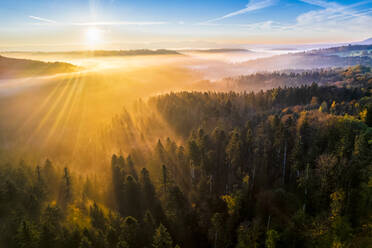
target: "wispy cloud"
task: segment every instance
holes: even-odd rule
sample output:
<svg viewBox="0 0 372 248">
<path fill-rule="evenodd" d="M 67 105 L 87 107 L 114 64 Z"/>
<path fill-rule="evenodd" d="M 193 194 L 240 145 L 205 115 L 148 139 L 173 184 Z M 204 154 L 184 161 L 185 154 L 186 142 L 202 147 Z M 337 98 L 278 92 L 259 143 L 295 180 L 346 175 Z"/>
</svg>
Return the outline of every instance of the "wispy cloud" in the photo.
<svg viewBox="0 0 372 248">
<path fill-rule="evenodd" d="M 39 21 L 46 23 L 56 24 L 57 23 L 56 21 L 44 18 L 30 15 L 29 18 Z"/>
<path fill-rule="evenodd" d="M 98 22 L 60 22 L 53 20 L 35 16 L 29 16 L 29 18 L 39 21 L 37 24 L 42 25 L 51 25 L 72 26 L 111 26 L 132 25 L 136 25 L 140 26 L 145 25 L 159 25 L 168 24 L 168 22 L 156 21 L 135 22 L 125 21 L 118 21 Z"/>
<path fill-rule="evenodd" d="M 120 21 L 116 22 L 87 22 L 71 23 L 71 25 L 82 26 L 110 26 L 129 25 L 137 25 L 141 26 L 142 25 L 159 25 L 168 24 L 168 22 L 154 22 L 156 21 L 148 22 L 133 22 L 123 21 Z"/>
<path fill-rule="evenodd" d="M 329 2 L 321 0 L 299 0 L 301 1 L 308 4 L 320 7 L 329 11 L 330 12 L 338 13 L 346 15 L 355 16 L 360 16 L 362 11 L 356 11 L 353 9 L 359 6 L 367 4 L 372 2 L 372 0 L 361 1 L 350 5 L 342 5 L 335 2 Z M 315 12 L 317 11 L 313 11 L 311 12 Z"/>
<path fill-rule="evenodd" d="M 282 24 L 279 23 L 271 20 L 267 20 L 269 21 L 260 22 L 245 24 L 239 24 L 240 27 L 243 27 L 249 30 L 250 30 L 269 31 L 281 29 L 282 28 Z"/>
<path fill-rule="evenodd" d="M 316 28 L 319 30 L 340 30 L 340 28 L 345 30 L 350 28 L 356 31 L 359 29 L 368 30 L 372 22 L 372 18 L 370 15 L 371 9 L 356 10 L 356 7 L 372 2 L 372 1 L 362 1 L 354 4 L 348 5 L 342 5 L 334 2 L 330 2 L 318 0 L 300 0 L 303 2 L 316 6 L 320 7 L 323 9 L 310 11 L 300 15 L 296 19 L 297 23 L 296 23 L 295 27 L 299 28 L 304 27 L 311 27 Z"/>
<path fill-rule="evenodd" d="M 245 7 L 245 8 L 239 10 L 225 15 L 224 16 L 209 20 L 206 22 L 213 22 L 221 20 L 235 16 L 247 13 L 253 11 L 269 7 L 275 4 L 276 2 L 276 0 L 250 0 L 250 1 Z"/>
<path fill-rule="evenodd" d="M 338 3 L 319 0 L 299 0 L 301 1 L 320 8 L 320 9 L 308 11 L 297 16 L 294 22 L 290 23 L 285 23 L 275 22 L 270 20 L 261 22 L 246 24 L 239 24 L 238 26 L 250 30 L 251 32 L 272 34 L 274 32 L 279 32 L 281 36 L 286 33 L 293 35 L 297 33 L 315 34 L 328 35 L 343 34 L 343 35 L 355 33 L 362 36 L 368 36 L 372 35 L 371 31 L 372 15 L 371 17 L 372 9 L 370 8 L 364 8 L 364 5 L 372 2 L 372 0 L 362 1 L 348 5 L 342 5 Z"/>
<path fill-rule="evenodd" d="M 318 0 L 299 0 L 302 2 L 307 3 L 311 5 L 317 6 L 325 8 L 333 7 L 337 6 L 338 7 L 339 5 L 337 3 L 329 2 Z"/>
</svg>

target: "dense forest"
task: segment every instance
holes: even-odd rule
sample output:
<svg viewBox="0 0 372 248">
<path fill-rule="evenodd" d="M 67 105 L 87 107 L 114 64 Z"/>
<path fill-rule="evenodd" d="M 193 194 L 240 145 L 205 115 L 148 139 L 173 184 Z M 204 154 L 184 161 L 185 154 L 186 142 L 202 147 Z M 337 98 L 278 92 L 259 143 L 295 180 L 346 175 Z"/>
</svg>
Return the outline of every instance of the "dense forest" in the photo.
<svg viewBox="0 0 372 248">
<path fill-rule="evenodd" d="M 347 69 L 341 68 L 336 68 L 305 70 L 288 70 L 269 72 L 259 72 L 246 75 L 237 76 L 224 78 L 216 82 L 216 83 L 208 81 L 200 82 L 200 86 L 203 86 L 217 90 L 224 91 L 227 89 L 238 91 L 252 91 L 269 90 L 273 88 L 284 87 L 295 87 L 301 85 L 310 85 L 315 82 L 320 86 L 344 86 L 348 87 L 352 86 L 354 87 L 364 82 L 368 82 L 372 77 L 372 72 L 370 67 L 358 65 Z"/>
<path fill-rule="evenodd" d="M 346 46 L 334 47 L 330 48 L 322 49 L 312 51 L 312 53 L 329 54 L 341 53 L 346 52 L 358 51 L 365 50 L 367 51 L 372 50 L 372 45 L 350 45 Z"/>
<path fill-rule="evenodd" d="M 147 100 L 138 100 L 131 109 L 126 109 L 112 119 L 111 123 L 101 131 L 99 140 L 94 147 L 107 157 L 100 169 L 81 172 L 64 163 L 55 163 L 52 158 L 45 158 L 41 164 L 31 164 L 27 161 L 1 161 L 0 169 L 0 247 L 138 248 L 209 247 L 217 248 L 282 247 L 372 247 L 372 77 L 370 68 L 359 66 L 341 71 L 304 72 L 289 74 L 274 73 L 282 82 L 297 77 L 297 85 L 279 85 L 267 91 L 195 92 L 180 92 L 157 95 Z M 255 77 L 254 82 L 265 81 L 265 75 L 241 77 Z M 324 84 L 329 78 L 332 84 Z"/>
<path fill-rule="evenodd" d="M 183 52 L 189 52 L 206 53 L 253 53 L 253 52 L 247 49 L 235 48 L 223 48 L 221 49 L 188 49 L 180 50 L 181 54 Z"/>
</svg>

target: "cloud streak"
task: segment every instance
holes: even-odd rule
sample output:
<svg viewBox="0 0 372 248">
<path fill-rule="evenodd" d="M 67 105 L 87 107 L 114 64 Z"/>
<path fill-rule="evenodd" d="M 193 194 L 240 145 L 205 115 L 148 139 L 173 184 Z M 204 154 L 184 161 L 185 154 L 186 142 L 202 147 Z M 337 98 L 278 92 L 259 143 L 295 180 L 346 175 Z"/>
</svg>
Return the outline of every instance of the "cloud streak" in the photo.
<svg viewBox="0 0 372 248">
<path fill-rule="evenodd" d="M 129 25 L 139 25 L 137 26 L 146 25 L 159 25 L 168 24 L 168 22 L 132 22 L 121 21 L 117 22 L 87 22 L 73 23 L 70 25 L 81 26 L 112 26 Z"/>
<path fill-rule="evenodd" d="M 135 22 L 125 21 L 119 21 L 99 22 L 58 22 L 54 20 L 44 18 L 30 15 L 29 18 L 39 21 L 40 22 L 36 24 L 43 25 L 51 25 L 72 26 L 113 26 L 134 25 L 140 26 L 149 25 L 159 25 L 168 24 L 168 22 L 158 21 Z"/>
<path fill-rule="evenodd" d="M 269 7 L 275 4 L 276 2 L 276 0 L 250 0 L 250 1 L 243 9 L 224 15 L 224 16 L 209 20 L 206 22 L 213 22 L 221 20 L 235 16 L 247 13 L 253 11 Z"/>
<path fill-rule="evenodd" d="M 55 24 L 57 24 L 57 22 L 53 20 L 48 19 L 35 16 L 30 15 L 29 18 L 39 21 L 46 23 Z"/>
</svg>

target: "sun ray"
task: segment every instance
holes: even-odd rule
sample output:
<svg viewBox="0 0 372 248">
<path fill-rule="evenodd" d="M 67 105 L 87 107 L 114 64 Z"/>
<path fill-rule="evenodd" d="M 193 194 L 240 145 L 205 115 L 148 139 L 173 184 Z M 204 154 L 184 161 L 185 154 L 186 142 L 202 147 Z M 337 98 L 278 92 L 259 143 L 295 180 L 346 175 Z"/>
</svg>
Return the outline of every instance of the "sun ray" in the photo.
<svg viewBox="0 0 372 248">
<path fill-rule="evenodd" d="M 81 93 L 79 98 L 79 102 L 78 102 L 80 114 L 78 118 L 77 125 L 76 136 L 74 142 L 71 146 L 72 146 L 72 157 L 76 157 L 79 147 L 79 145 L 82 134 L 83 123 L 82 120 L 85 116 L 86 112 L 86 106 L 87 108 L 86 101 L 86 91 L 83 90 L 84 86 L 85 87 L 86 82 L 86 78 L 85 76 L 81 84 Z"/>
<path fill-rule="evenodd" d="M 53 113 L 54 112 L 57 110 L 58 106 L 62 100 L 67 91 L 70 86 L 70 83 L 73 77 L 71 77 L 64 79 L 63 82 L 65 85 L 63 89 L 61 91 L 58 97 L 57 96 L 55 100 L 53 103 L 49 108 L 49 110 L 40 121 L 36 128 L 35 129 L 31 134 L 29 138 L 26 143 L 26 144 L 30 144 L 35 137 L 36 136 L 37 136 L 43 127 L 47 124 Z"/>
<path fill-rule="evenodd" d="M 34 110 L 26 119 L 21 125 L 18 129 L 17 132 L 21 132 L 34 120 L 49 106 L 47 106 L 52 100 L 53 102 L 53 97 L 57 94 L 60 89 L 62 84 L 63 84 L 63 81 L 57 81 L 56 85 L 55 86 L 52 91 L 50 91 L 46 98 L 44 100 L 39 106 L 34 108 Z"/>
<path fill-rule="evenodd" d="M 66 118 L 65 113 L 67 109 L 72 107 L 71 105 L 74 95 L 75 97 L 76 91 L 77 85 L 78 85 L 81 78 L 80 74 L 76 76 L 75 75 L 73 81 L 69 84 L 71 84 L 71 86 L 65 98 L 64 97 L 64 102 L 58 113 L 58 114 L 49 130 L 48 134 L 44 141 L 44 146 L 47 145 L 50 138 L 54 136 L 57 129 L 60 129 L 60 133 L 62 133 L 62 129 L 63 125 L 59 125 L 62 121 L 62 123 L 66 122 Z"/>
</svg>

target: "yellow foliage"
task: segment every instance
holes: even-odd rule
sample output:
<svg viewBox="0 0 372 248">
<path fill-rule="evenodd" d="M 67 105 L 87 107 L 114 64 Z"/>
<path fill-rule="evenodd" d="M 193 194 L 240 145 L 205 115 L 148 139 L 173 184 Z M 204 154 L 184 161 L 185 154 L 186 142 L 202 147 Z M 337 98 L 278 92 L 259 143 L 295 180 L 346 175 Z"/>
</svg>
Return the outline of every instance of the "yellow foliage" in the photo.
<svg viewBox="0 0 372 248">
<path fill-rule="evenodd" d="M 229 210 L 228 209 L 229 214 L 233 214 L 236 206 L 236 199 L 230 195 L 222 195 L 221 198 L 226 203 Z"/>
<path fill-rule="evenodd" d="M 334 241 L 332 244 L 332 248 L 341 248 L 345 246 L 339 241 Z"/>
<path fill-rule="evenodd" d="M 243 183 L 248 184 L 249 183 L 249 179 L 250 179 L 249 175 L 246 175 L 243 179 Z"/>
<path fill-rule="evenodd" d="M 90 218 L 79 208 L 75 206 L 71 205 L 70 204 L 68 211 L 67 220 L 67 224 L 75 226 L 79 226 L 79 228 L 89 228 L 90 226 Z"/>
<path fill-rule="evenodd" d="M 359 113 L 359 115 L 362 121 L 365 121 L 366 117 L 368 112 L 367 109 L 365 109 Z"/>
<path fill-rule="evenodd" d="M 333 219 L 338 216 L 340 215 L 342 209 L 342 205 L 345 198 L 345 195 L 343 191 L 336 191 L 330 195 L 331 201 L 331 219 Z"/>
</svg>

